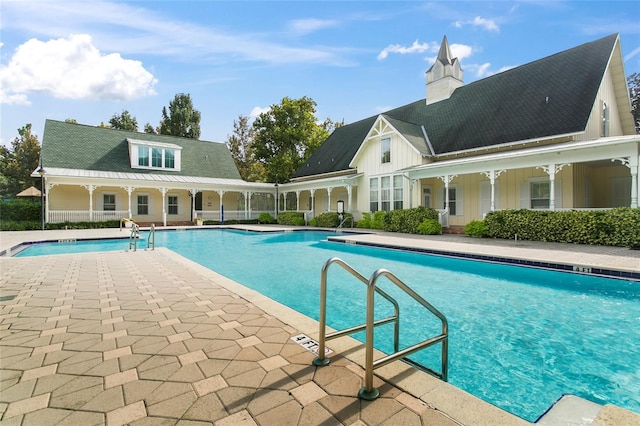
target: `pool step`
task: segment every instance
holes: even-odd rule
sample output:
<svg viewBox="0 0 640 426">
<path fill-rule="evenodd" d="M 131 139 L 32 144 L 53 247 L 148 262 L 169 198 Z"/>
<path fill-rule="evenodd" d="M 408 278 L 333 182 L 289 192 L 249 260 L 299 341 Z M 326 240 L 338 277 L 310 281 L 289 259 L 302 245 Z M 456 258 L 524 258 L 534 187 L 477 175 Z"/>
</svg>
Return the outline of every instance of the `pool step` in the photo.
<svg viewBox="0 0 640 426">
<path fill-rule="evenodd" d="M 535 423 L 536 425 L 547 426 L 587 426 L 591 425 L 603 406 L 574 395 L 564 395 L 554 403 Z"/>
</svg>

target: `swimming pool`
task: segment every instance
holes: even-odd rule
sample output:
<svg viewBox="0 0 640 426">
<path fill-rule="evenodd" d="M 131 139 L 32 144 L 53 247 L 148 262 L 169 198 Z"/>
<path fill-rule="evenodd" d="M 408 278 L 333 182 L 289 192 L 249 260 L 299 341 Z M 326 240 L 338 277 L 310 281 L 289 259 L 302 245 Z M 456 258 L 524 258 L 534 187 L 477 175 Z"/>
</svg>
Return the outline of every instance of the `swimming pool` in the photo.
<svg viewBox="0 0 640 426">
<path fill-rule="evenodd" d="M 449 382 L 532 422 L 563 394 L 571 393 L 599 403 L 611 403 L 640 412 L 640 296 L 640 285 L 633 282 L 387 250 L 325 242 L 329 233 L 317 232 L 257 233 L 217 229 L 208 230 L 156 232 L 156 245 L 167 247 L 244 285 L 316 319 L 318 314 L 320 270 L 327 258 L 338 256 L 367 276 L 380 267 L 389 269 L 447 316 L 450 330 L 449 357 Z M 329 270 L 328 324 L 340 329 L 364 322 L 365 286 L 337 267 Z M 422 312 L 384 279 L 379 283 L 402 303 L 401 323 L 402 347 L 408 346 L 423 337 L 437 334 L 439 323 L 423 320 Z M 50 254 L 56 252 L 127 249 L 128 240 L 55 245 L 36 245 L 19 255 Z M 439 346 L 437 346 L 413 355 L 412 359 L 439 370 Z M 389 351 L 391 347 L 391 325 L 376 329 L 376 348 Z M 390 313 L 382 300 L 377 300 L 376 317 Z M 405 332 L 412 332 L 410 339 L 404 337 Z"/>
</svg>

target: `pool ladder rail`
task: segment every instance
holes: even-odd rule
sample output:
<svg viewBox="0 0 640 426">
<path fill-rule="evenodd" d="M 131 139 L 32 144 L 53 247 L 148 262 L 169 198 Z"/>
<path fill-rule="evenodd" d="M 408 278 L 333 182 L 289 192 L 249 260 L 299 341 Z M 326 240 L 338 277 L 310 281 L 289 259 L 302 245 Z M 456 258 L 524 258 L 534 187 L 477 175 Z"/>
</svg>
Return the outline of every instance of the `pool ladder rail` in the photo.
<svg viewBox="0 0 640 426">
<path fill-rule="evenodd" d="M 415 367 L 427 372 L 447 382 L 448 370 L 448 323 L 446 317 L 438 310 L 393 274 L 385 269 L 379 269 L 374 272 L 369 279 L 365 277 L 341 259 L 335 257 L 328 260 L 322 268 L 321 277 L 318 352 L 318 356 L 312 361 L 315 366 L 322 366 L 330 364 L 330 359 L 325 356 L 325 341 L 365 330 L 365 383 L 358 393 L 358 397 L 367 400 L 375 400 L 379 395 L 379 391 L 373 387 L 373 370 L 399 359 L 403 359 Z M 326 304 L 327 272 L 329 267 L 334 263 L 340 266 L 356 278 L 367 285 L 366 316 L 366 323 L 346 329 L 326 334 Z M 387 293 L 376 285 L 379 278 L 384 276 L 440 320 L 442 325 L 441 334 L 399 351 L 399 304 Z M 394 322 L 394 352 L 374 361 L 373 357 L 374 327 L 384 324 Z M 423 349 L 438 343 L 442 343 L 441 362 L 441 372 L 438 373 L 405 357 L 419 350 Z M 374 320 L 374 296 L 376 292 L 394 306 L 394 315 L 383 319 Z"/>
<path fill-rule="evenodd" d="M 129 250 L 133 249 L 133 251 L 137 251 L 137 242 L 140 237 L 140 228 L 138 224 L 133 223 L 131 227 L 131 232 L 129 238 Z M 147 249 L 155 250 L 155 225 L 152 223 L 150 227 L 148 236 L 147 241 Z"/>
</svg>

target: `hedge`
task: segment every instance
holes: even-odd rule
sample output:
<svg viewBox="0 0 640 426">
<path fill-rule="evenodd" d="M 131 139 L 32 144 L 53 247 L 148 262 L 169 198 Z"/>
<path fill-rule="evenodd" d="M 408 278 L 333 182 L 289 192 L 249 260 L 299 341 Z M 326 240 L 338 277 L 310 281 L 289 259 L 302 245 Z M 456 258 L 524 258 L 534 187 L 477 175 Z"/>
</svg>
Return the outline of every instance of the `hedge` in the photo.
<svg viewBox="0 0 640 426">
<path fill-rule="evenodd" d="M 304 212 L 296 212 L 292 211 L 290 212 L 283 212 L 278 214 L 277 219 L 277 223 L 281 225 L 286 225 L 303 226 L 305 225 Z"/>
<path fill-rule="evenodd" d="M 416 208 L 397 210 L 392 210 L 385 215 L 383 221 L 383 231 L 415 234 L 419 233 L 418 227 L 426 220 L 433 220 L 437 221 L 439 216 L 437 210 L 430 208 L 426 208 L 422 206 Z"/>
<path fill-rule="evenodd" d="M 6 201 L 0 201 L 0 218 L 2 222 L 9 221 L 14 221 L 18 222 L 23 221 L 28 221 L 41 222 L 41 205 L 39 201 L 37 202 L 21 199 L 13 199 Z M 38 227 L 39 230 L 40 225 Z"/>
<path fill-rule="evenodd" d="M 512 239 L 516 238 L 524 240 L 629 247 L 635 247 L 640 246 L 640 208 L 634 208 L 622 207 L 608 210 L 562 211 L 530 210 L 505 210 L 490 212 L 484 219 L 487 229 L 487 236 L 495 238 Z"/>
<path fill-rule="evenodd" d="M 327 228 L 337 228 L 340 224 L 340 220 L 339 215 L 335 212 L 325 212 L 311 219 L 310 224 L 311 226 Z M 353 223 L 353 215 L 349 213 L 344 213 L 345 224 Z"/>
</svg>

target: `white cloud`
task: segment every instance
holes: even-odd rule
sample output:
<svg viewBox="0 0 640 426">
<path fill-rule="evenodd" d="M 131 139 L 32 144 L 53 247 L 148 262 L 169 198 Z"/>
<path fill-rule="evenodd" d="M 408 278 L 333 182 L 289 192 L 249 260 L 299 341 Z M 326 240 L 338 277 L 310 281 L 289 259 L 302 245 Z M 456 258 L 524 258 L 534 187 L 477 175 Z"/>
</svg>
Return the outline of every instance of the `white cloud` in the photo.
<svg viewBox="0 0 640 426">
<path fill-rule="evenodd" d="M 262 113 L 265 113 L 269 111 L 270 109 L 270 107 L 265 107 L 267 108 L 256 106 L 251 111 L 249 115 L 249 117 L 253 119 L 257 117 Z"/>
<path fill-rule="evenodd" d="M 499 32 L 500 30 L 498 25 L 495 20 L 490 19 L 486 19 L 478 16 L 472 20 L 460 21 L 462 20 L 455 21 L 453 25 L 457 28 L 462 28 L 463 26 L 470 25 L 477 28 L 478 27 L 485 30 L 495 32 Z"/>
<path fill-rule="evenodd" d="M 393 44 L 386 47 L 380 52 L 377 58 L 378 60 L 382 60 L 386 58 L 390 53 L 407 54 L 420 53 L 424 52 L 430 49 L 429 43 L 419 43 L 418 40 L 415 40 L 412 45 L 408 47 L 397 44 Z"/>
<path fill-rule="evenodd" d="M 323 29 L 336 26 L 338 22 L 334 20 L 324 20 L 312 18 L 307 19 L 301 19 L 292 21 L 289 26 L 292 31 L 297 34 L 302 35 L 314 32 Z"/>
<path fill-rule="evenodd" d="M 451 53 L 454 58 L 458 58 L 461 62 L 462 60 L 471 56 L 473 52 L 473 48 L 470 46 L 462 44 L 451 44 L 450 47 Z"/>
<path fill-rule="evenodd" d="M 640 54 L 640 47 L 638 47 L 636 48 L 626 55 L 624 57 L 624 62 L 626 62 L 628 61 L 637 55 Z"/>
<path fill-rule="evenodd" d="M 27 94 L 34 92 L 47 93 L 57 98 L 78 99 L 129 100 L 155 94 L 154 86 L 157 82 L 153 75 L 144 68 L 141 62 L 122 58 L 119 53 L 103 54 L 94 46 L 89 35 L 81 34 L 44 42 L 36 39 L 31 39 L 18 47 L 7 65 L 0 68 L 0 85 L 2 89 L 0 100 L 4 103 L 27 103 Z"/>
<path fill-rule="evenodd" d="M 78 34 L 85 33 L 91 34 L 97 46 L 104 50 L 119 52 L 128 55 L 150 54 L 170 57 L 186 61 L 253 61 L 273 64 L 308 63 L 319 63 L 337 66 L 352 66 L 355 61 L 345 56 L 344 49 L 325 47 L 298 47 L 270 40 L 271 33 L 236 32 L 190 21 L 183 21 L 171 16 L 166 16 L 150 8 L 144 8 L 145 2 L 134 2 L 96 1 L 73 1 L 55 2 L 51 1 L 31 2 L 26 1 L 2 2 L 2 25 L 22 32 L 50 37 L 65 37 L 71 32 Z M 314 25 L 328 25 L 331 21 L 318 21 Z M 303 19 L 298 26 L 302 28 Z M 306 22 L 311 26 L 311 19 Z"/>
</svg>

